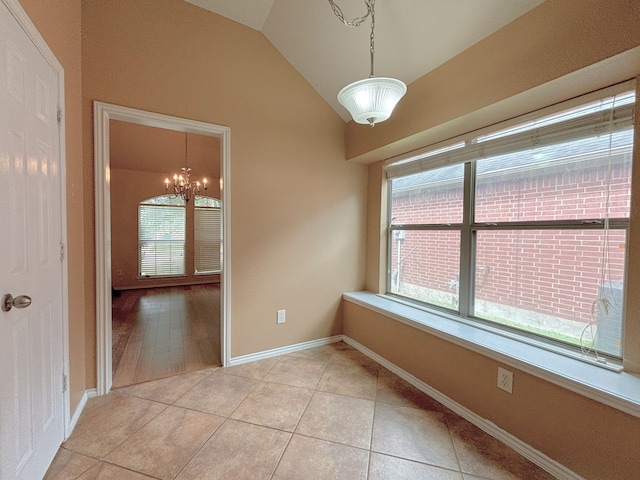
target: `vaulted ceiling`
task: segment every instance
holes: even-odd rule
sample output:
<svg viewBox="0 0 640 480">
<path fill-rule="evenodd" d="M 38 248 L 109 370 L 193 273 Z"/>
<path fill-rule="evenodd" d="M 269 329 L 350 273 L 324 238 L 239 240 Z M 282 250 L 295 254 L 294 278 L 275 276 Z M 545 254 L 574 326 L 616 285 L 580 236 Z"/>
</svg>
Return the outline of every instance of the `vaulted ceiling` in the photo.
<svg viewBox="0 0 640 480">
<path fill-rule="evenodd" d="M 369 76 L 369 46 L 370 24 L 369 20 L 357 28 L 348 28 L 334 15 L 328 0 L 184 0 L 190 3 L 224 16 L 261 32 L 340 115 L 346 120 L 350 119 L 348 112 L 337 102 L 336 95 L 342 87 L 352 82 Z M 391 76 L 404 81 L 407 85 L 543 2 L 543 0 L 377 0 L 375 4 L 375 76 Z M 352 19 L 364 15 L 367 11 L 363 0 L 334 0 L 347 18 Z"/>
</svg>

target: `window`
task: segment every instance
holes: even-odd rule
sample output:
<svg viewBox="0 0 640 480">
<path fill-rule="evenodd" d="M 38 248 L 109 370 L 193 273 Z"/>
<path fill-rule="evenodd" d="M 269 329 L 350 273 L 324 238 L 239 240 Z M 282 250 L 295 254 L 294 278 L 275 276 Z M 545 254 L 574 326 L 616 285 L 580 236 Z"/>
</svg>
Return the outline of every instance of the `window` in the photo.
<svg viewBox="0 0 640 480">
<path fill-rule="evenodd" d="M 422 303 L 484 326 L 491 326 L 527 339 L 534 339 L 565 348 L 586 351 L 614 359 L 622 358 L 623 309 L 625 288 L 626 248 L 629 224 L 633 135 L 634 84 L 629 83 L 600 93 L 584 103 L 554 107 L 554 112 L 479 136 L 472 136 L 418 156 L 388 164 L 390 216 L 387 292 Z"/>
<path fill-rule="evenodd" d="M 196 274 L 206 274 L 219 273 L 221 268 L 220 255 L 221 233 L 221 202 L 216 199 L 208 197 L 200 197 L 195 199 L 194 206 L 194 245 L 195 251 L 194 255 L 195 271 Z"/>
<path fill-rule="evenodd" d="M 171 198 L 171 196 L 164 195 L 145 200 L 138 206 L 139 252 L 139 275 L 143 277 L 185 275 L 185 234 L 186 212 L 184 201 L 180 198 Z"/>
</svg>

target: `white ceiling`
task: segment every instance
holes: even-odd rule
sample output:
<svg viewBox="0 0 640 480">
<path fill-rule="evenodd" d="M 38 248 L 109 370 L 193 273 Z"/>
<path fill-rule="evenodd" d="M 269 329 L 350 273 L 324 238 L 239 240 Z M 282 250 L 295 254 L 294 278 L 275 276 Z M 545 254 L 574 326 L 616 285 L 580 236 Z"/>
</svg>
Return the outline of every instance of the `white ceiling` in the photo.
<svg viewBox="0 0 640 480">
<path fill-rule="evenodd" d="M 335 16 L 327 0 L 185 0 L 191 3 L 246 25 L 261 32 L 340 115 L 346 120 L 350 119 L 348 112 L 337 103 L 336 95 L 342 87 L 352 82 L 369 76 L 369 47 L 370 21 L 357 28 L 348 28 Z M 378 0 L 375 4 L 376 23 L 375 28 L 375 75 L 395 77 L 409 84 L 541 3 L 544 0 Z M 364 0 L 336 0 L 346 17 L 351 19 L 366 14 Z"/>
</svg>

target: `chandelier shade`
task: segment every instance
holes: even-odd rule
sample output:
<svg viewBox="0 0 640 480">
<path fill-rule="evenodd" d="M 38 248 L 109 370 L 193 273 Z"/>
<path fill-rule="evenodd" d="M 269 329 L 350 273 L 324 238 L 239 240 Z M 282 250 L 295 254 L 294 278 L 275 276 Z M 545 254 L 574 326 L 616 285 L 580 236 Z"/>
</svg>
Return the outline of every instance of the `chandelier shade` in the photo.
<svg viewBox="0 0 640 480">
<path fill-rule="evenodd" d="M 347 109 L 356 123 L 373 125 L 386 120 L 390 117 L 396 105 L 406 92 L 407 88 L 403 82 L 394 78 L 380 77 L 373 77 L 354 82 L 344 87 L 337 95 L 339 103 Z"/>
</svg>

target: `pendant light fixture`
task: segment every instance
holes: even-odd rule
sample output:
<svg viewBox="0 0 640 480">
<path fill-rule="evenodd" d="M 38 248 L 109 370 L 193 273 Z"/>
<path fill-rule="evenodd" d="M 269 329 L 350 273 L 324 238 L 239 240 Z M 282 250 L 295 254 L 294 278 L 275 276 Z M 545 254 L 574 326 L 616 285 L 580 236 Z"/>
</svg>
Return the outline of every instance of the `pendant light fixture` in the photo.
<svg viewBox="0 0 640 480">
<path fill-rule="evenodd" d="M 363 16 L 350 21 L 345 18 L 339 6 L 335 4 L 334 0 L 328 0 L 336 16 L 348 27 L 359 27 L 370 15 L 371 19 L 370 48 L 370 77 L 354 82 L 344 87 L 338 94 L 338 100 L 349 112 L 355 122 L 362 124 L 368 124 L 372 127 L 377 123 L 387 120 L 398 102 L 406 93 L 407 87 L 402 81 L 392 78 L 374 76 L 374 41 L 375 13 L 374 8 L 375 0 L 364 0 L 368 12 Z"/>
<path fill-rule="evenodd" d="M 207 191 L 208 187 L 206 178 L 204 178 L 202 184 L 198 181 L 190 181 L 190 175 L 191 169 L 188 165 L 187 134 L 185 131 L 185 159 L 184 157 L 185 166 L 181 168 L 181 174 L 175 174 L 173 177 L 172 193 L 169 194 L 170 186 L 170 182 L 168 178 L 165 179 L 165 192 L 172 196 L 174 198 L 181 197 L 185 202 L 189 202 L 190 198 L 199 196 L 202 190 Z"/>
</svg>

